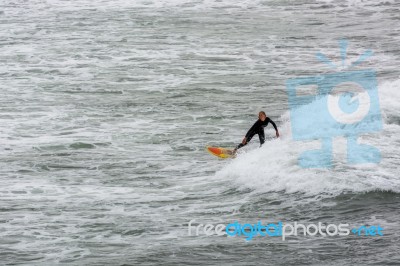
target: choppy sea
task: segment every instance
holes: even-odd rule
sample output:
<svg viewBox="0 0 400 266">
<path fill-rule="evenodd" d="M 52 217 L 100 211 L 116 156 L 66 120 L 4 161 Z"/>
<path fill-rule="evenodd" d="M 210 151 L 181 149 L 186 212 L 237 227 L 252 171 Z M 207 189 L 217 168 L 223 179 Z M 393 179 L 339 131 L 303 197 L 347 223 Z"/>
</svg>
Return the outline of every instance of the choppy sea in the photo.
<svg viewBox="0 0 400 266">
<path fill-rule="evenodd" d="M 400 117 L 400 2 L 393 0 L 298 0 L 202 0 L 188 1 L 146 0 L 140 1 L 108 0 L 1 0 L 0 8 L 0 262 L 9 265 L 400 265 L 400 179 L 399 175 Z M 293 141 L 286 81 L 296 77 L 322 75 L 337 71 L 317 59 L 316 53 L 323 53 L 335 64 L 342 64 L 339 40 L 348 40 L 347 55 L 343 64 L 348 66 L 367 50 L 373 51 L 373 55 L 355 67 L 354 70 L 375 69 L 383 127 L 382 131 L 360 136 L 361 140 L 379 149 L 382 157 L 379 164 L 347 165 L 345 137 L 334 138 L 334 167 L 310 169 L 299 167 L 298 156 L 311 145 L 306 141 Z M 194 224 L 216 224 L 270 222 L 289 222 L 362 225 L 383 227 L 383 235 L 369 236 L 293 236 L 286 238 L 258 236 L 247 242 L 243 236 L 189 235 L 188 224 L 192 219 Z M 272 126 L 266 128 L 267 141 L 260 149 L 257 136 L 234 159 L 220 160 L 204 151 L 207 145 L 233 147 L 240 142 L 261 109 L 277 124 L 282 136 L 276 140 Z"/>
</svg>

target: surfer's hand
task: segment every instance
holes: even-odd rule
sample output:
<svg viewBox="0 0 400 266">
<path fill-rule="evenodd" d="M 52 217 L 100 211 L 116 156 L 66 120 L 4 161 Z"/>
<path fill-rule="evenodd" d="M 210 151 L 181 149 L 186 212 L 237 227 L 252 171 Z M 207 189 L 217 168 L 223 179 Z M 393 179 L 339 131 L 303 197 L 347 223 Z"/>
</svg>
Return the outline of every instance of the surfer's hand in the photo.
<svg viewBox="0 0 400 266">
<path fill-rule="evenodd" d="M 276 137 L 279 138 L 279 136 L 280 136 L 278 131 L 276 131 Z"/>
</svg>

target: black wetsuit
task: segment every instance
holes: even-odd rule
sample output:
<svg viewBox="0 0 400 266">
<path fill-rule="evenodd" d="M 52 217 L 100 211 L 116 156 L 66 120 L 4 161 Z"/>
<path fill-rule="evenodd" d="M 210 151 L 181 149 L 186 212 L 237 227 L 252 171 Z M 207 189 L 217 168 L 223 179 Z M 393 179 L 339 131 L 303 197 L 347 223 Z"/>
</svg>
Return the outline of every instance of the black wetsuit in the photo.
<svg viewBox="0 0 400 266">
<path fill-rule="evenodd" d="M 276 131 L 278 131 L 276 124 L 268 117 L 265 117 L 267 118 L 263 121 L 262 122 L 259 118 L 249 130 L 245 136 L 246 140 L 246 143 L 244 144 L 241 143 L 235 148 L 238 149 L 246 145 L 252 138 L 255 134 L 258 134 L 260 142 L 260 146 L 265 142 L 265 138 L 264 129 L 268 124 L 269 123 L 271 123 Z"/>
</svg>

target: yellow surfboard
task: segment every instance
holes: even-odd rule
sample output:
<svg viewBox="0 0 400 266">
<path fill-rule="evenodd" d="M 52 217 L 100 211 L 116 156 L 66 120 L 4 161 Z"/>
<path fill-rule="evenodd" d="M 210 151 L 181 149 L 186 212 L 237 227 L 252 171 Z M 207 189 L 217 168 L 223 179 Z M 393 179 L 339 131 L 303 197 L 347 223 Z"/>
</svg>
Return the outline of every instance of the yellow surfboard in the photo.
<svg viewBox="0 0 400 266">
<path fill-rule="evenodd" d="M 207 146 L 207 151 L 213 155 L 218 157 L 226 159 L 227 158 L 231 158 L 235 157 L 234 150 L 232 149 L 227 149 L 219 147 L 215 147 Z"/>
</svg>

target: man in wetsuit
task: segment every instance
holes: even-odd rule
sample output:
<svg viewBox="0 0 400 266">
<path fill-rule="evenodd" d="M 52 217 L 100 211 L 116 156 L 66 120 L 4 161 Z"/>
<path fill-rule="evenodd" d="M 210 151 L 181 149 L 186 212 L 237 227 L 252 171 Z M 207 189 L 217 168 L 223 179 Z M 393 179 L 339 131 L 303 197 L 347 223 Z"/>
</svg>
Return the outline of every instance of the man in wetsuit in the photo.
<svg viewBox="0 0 400 266">
<path fill-rule="evenodd" d="M 242 141 L 234 150 L 235 153 L 237 149 L 238 149 L 246 145 L 252 138 L 255 134 L 258 134 L 260 142 L 260 146 L 265 142 L 264 127 L 265 127 L 270 123 L 272 124 L 276 132 L 276 137 L 279 137 L 279 133 L 276 124 L 268 117 L 266 115 L 264 111 L 260 111 L 259 114 L 259 118 L 249 130 Z"/>
</svg>

